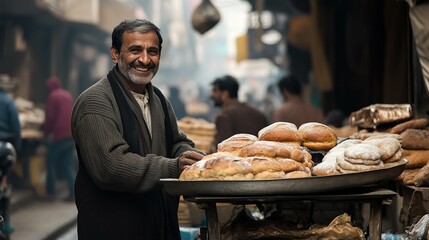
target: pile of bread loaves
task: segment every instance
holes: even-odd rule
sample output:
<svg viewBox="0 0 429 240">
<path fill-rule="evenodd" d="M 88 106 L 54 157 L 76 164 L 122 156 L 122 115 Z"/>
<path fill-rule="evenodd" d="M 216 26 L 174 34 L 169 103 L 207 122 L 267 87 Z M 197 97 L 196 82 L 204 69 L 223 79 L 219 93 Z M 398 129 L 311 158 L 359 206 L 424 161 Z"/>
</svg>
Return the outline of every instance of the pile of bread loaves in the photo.
<svg viewBox="0 0 429 240">
<path fill-rule="evenodd" d="M 323 158 L 321 163 L 317 165 L 312 169 L 313 175 L 332 175 L 344 173 L 351 173 L 365 171 L 370 171 L 394 166 L 403 163 L 402 158 L 403 151 L 401 146 L 400 135 L 394 134 L 379 134 L 364 139 L 348 139 L 340 143 L 329 151 Z"/>
<path fill-rule="evenodd" d="M 393 127 L 390 131 L 392 133 L 398 134 L 402 137 L 403 157 L 409 161 L 405 164 L 405 169 L 403 172 L 398 178 L 398 180 L 402 181 L 404 185 L 429 186 L 429 122 L 427 118 L 416 118 L 400 123 Z"/>
<path fill-rule="evenodd" d="M 334 147 L 337 142 L 337 138 L 334 132 L 327 126 L 323 124 L 314 122 L 304 124 L 297 128 L 294 124 L 286 122 L 276 122 L 260 130 L 257 136 L 246 134 L 237 134 L 229 138 L 218 144 L 217 148 L 217 152 L 208 155 L 198 162 L 192 165 L 183 171 L 179 179 L 182 180 L 239 180 L 295 178 L 310 177 L 313 164 L 312 157 L 308 150 L 328 150 Z"/>
<path fill-rule="evenodd" d="M 207 120 L 200 118 L 187 117 L 183 117 L 182 119 L 178 121 L 178 125 L 179 129 L 185 133 L 189 139 L 190 139 L 195 143 L 195 147 L 205 152 L 210 152 L 213 144 L 216 132 L 216 128 L 214 124 L 207 121 Z"/>
</svg>

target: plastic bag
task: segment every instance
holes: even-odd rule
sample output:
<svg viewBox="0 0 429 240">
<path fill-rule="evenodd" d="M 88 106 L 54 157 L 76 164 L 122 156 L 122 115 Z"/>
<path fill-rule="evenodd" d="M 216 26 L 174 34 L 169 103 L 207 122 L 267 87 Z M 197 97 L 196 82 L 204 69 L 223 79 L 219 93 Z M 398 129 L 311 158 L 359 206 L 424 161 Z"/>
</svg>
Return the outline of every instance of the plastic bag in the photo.
<svg viewBox="0 0 429 240">
<path fill-rule="evenodd" d="M 423 240 L 428 239 L 427 233 L 428 234 L 429 214 L 425 214 L 424 216 L 420 218 L 420 219 L 416 224 L 411 226 L 411 230 L 407 231 L 409 230 L 406 231 L 407 235 L 407 240 Z"/>
<path fill-rule="evenodd" d="M 201 4 L 196 8 L 192 15 L 192 25 L 196 31 L 197 31 L 201 34 L 203 34 L 214 27 L 220 20 L 220 14 L 216 7 L 209 1 L 211 0 L 203 0 Z"/>
</svg>

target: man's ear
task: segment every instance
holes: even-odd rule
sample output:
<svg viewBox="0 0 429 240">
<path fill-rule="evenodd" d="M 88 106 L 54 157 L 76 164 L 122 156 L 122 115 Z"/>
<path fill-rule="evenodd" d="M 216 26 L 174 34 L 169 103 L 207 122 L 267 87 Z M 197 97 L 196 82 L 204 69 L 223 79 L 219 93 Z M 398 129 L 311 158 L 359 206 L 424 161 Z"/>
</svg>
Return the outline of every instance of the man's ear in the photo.
<svg viewBox="0 0 429 240">
<path fill-rule="evenodd" d="M 111 58 L 114 64 L 117 64 L 119 60 L 119 54 L 115 48 L 111 47 L 110 52 L 111 54 Z"/>
</svg>

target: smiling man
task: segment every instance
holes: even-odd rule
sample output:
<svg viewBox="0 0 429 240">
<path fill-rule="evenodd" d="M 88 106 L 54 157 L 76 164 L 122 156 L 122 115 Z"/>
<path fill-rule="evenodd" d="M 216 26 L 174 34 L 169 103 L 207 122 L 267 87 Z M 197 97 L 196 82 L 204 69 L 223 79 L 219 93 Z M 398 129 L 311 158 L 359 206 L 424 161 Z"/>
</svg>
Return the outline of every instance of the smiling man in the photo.
<svg viewBox="0 0 429 240">
<path fill-rule="evenodd" d="M 203 157 L 203 153 L 194 148 L 194 143 L 178 130 L 177 121 L 170 103 L 151 82 L 159 68 L 162 44 L 162 38 L 159 29 L 149 21 L 133 19 L 121 22 L 112 32 L 111 58 L 115 66 L 107 75 L 80 95 L 75 104 L 72 117 L 72 130 L 79 158 L 79 169 L 76 179 L 76 204 L 78 211 L 78 236 L 79 240 L 94 239 L 124 239 L 173 240 L 180 239 L 180 235 L 177 216 L 178 197 L 168 195 L 158 180 L 162 178 L 178 178 L 183 169 L 199 160 Z"/>
</svg>

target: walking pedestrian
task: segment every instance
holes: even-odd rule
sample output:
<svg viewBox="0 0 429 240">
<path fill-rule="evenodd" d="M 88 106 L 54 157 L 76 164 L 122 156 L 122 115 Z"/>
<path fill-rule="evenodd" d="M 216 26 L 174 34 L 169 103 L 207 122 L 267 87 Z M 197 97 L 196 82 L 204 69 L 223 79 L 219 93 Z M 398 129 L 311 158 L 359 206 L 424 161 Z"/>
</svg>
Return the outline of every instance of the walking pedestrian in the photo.
<svg viewBox="0 0 429 240">
<path fill-rule="evenodd" d="M 67 182 L 68 195 L 65 200 L 74 201 L 74 195 L 75 165 L 76 157 L 74 143 L 71 132 L 71 115 L 74 102 L 73 96 L 61 86 L 60 78 L 53 76 L 46 81 L 46 86 L 49 93 L 46 106 L 46 113 L 44 127 L 44 135 L 46 140 L 48 152 L 46 158 L 46 169 L 47 173 L 46 180 L 46 198 L 51 199 L 57 197 L 56 185 L 58 177 L 60 176 Z"/>
</svg>

